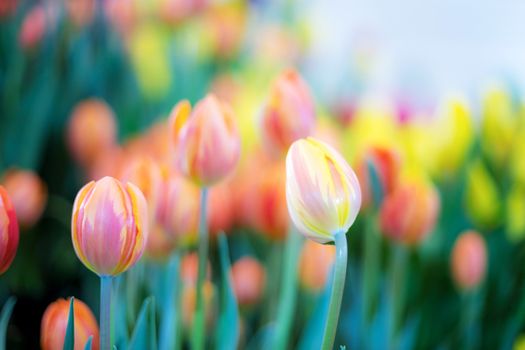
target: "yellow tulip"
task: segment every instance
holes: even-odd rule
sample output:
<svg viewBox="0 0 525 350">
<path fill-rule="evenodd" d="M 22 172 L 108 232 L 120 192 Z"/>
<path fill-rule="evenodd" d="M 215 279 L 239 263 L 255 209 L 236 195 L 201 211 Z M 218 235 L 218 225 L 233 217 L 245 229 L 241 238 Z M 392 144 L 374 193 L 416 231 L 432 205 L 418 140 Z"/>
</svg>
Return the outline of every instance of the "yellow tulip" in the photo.
<svg viewBox="0 0 525 350">
<path fill-rule="evenodd" d="M 467 181 L 464 200 L 467 213 L 471 220 L 480 227 L 491 228 L 497 225 L 499 221 L 500 206 L 498 189 L 494 180 L 482 162 L 478 159 L 467 168 Z"/>
<path fill-rule="evenodd" d="M 521 240 L 525 235 L 525 186 L 521 185 L 514 185 L 507 195 L 506 202 L 506 231 L 509 239 L 513 241 Z"/>
</svg>

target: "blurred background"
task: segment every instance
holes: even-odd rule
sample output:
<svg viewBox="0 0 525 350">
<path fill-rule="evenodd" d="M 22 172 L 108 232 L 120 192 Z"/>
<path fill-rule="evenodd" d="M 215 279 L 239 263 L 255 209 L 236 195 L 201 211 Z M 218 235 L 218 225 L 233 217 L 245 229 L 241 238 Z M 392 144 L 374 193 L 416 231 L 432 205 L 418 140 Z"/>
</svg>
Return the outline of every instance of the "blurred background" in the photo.
<svg viewBox="0 0 525 350">
<path fill-rule="evenodd" d="M 240 348 L 260 348 L 279 294 L 281 253 L 288 220 L 283 194 L 284 170 L 271 177 L 272 165 L 282 160 L 268 160 L 260 130 L 260 120 L 275 80 L 286 69 L 294 68 L 308 85 L 318 117 L 317 135 L 339 149 L 356 170 L 364 161 L 373 175 L 357 174 L 367 178 L 369 199 L 349 234 L 350 262 L 338 340 L 350 348 L 386 349 L 392 277 L 391 267 L 401 244 L 405 252 L 404 272 L 398 282 L 406 286 L 404 307 L 400 314 L 398 347 L 410 349 L 463 349 L 466 337 L 470 348 L 520 348 L 520 335 L 525 329 L 524 267 L 525 261 L 525 106 L 522 101 L 525 78 L 525 3 L 518 1 L 384 1 L 330 0 L 326 1 L 102 0 L 0 0 L 0 181 L 12 196 L 21 226 L 20 246 L 11 268 L 0 279 L 0 302 L 15 294 L 18 300 L 8 330 L 8 348 L 32 349 L 39 347 L 40 321 L 47 305 L 59 297 L 76 295 L 98 313 L 98 279 L 79 262 L 71 245 L 70 220 L 74 196 L 87 181 L 109 175 L 124 178 L 134 156 L 146 154 L 162 167 L 172 165 L 166 120 L 175 104 L 185 98 L 193 104 L 211 91 L 233 106 L 242 136 L 242 160 L 236 174 L 212 194 L 212 231 L 226 230 L 233 264 L 245 256 L 254 257 L 268 278 L 250 283 L 260 289 L 251 297 L 265 302 L 240 308 L 244 323 Z M 390 178 L 399 170 L 399 178 L 421 178 L 438 193 L 440 205 L 416 242 L 396 241 L 381 216 L 383 199 L 388 197 Z M 320 326 L 318 314 L 327 300 L 324 284 L 334 253 L 308 253 L 326 262 L 327 268 L 318 270 L 301 261 L 298 302 L 300 309 L 293 322 L 292 348 L 316 348 L 311 330 Z M 373 297 L 368 298 L 362 283 L 366 258 L 364 232 L 376 231 L 378 256 L 377 282 Z M 465 230 L 475 230 L 483 238 L 483 253 L 459 254 L 458 262 L 467 271 L 458 273 L 451 257 L 457 238 Z M 144 259 L 160 266 L 177 244 L 185 252 L 194 248 L 194 239 L 166 243 L 162 237 Z M 391 169 L 367 155 L 379 148 L 402 160 Z M 401 217 L 413 207 L 401 200 L 395 208 Z M 416 220 L 427 221 L 425 213 L 416 213 Z M 212 271 L 217 259 L 212 242 Z M 254 176 L 255 163 L 260 171 L 264 175 Z M 363 304 L 370 303 L 370 310 L 363 312 Z"/>
</svg>

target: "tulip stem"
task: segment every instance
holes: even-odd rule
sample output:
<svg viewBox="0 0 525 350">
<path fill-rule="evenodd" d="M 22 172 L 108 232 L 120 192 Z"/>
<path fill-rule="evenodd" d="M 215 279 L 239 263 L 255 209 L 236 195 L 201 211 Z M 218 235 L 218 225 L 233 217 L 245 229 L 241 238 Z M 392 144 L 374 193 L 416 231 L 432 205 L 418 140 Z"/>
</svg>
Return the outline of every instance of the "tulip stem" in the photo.
<svg viewBox="0 0 525 350">
<path fill-rule="evenodd" d="M 476 348 L 475 339 L 476 341 L 477 327 L 476 319 L 477 315 L 477 304 L 476 291 L 470 291 L 464 293 L 462 302 L 463 310 L 462 318 L 463 328 L 464 349 L 468 350 Z"/>
<path fill-rule="evenodd" d="M 275 332 L 275 344 L 274 349 L 288 349 L 289 336 L 295 310 L 297 293 L 297 273 L 298 259 L 301 246 L 302 238 L 294 229 L 290 229 L 288 233 L 284 253 L 284 259 L 285 263 L 281 283 L 281 293 L 278 307 L 278 311 Z"/>
<path fill-rule="evenodd" d="M 392 349 L 398 349 L 398 339 L 397 334 L 401 324 L 404 306 L 406 269 L 407 257 L 407 249 L 401 244 L 395 244 L 392 258 L 393 260 L 392 265 L 390 285 L 391 289 L 391 304 L 389 330 L 390 341 L 389 346 Z"/>
<path fill-rule="evenodd" d="M 347 264 L 347 247 L 346 232 L 340 232 L 335 235 L 336 254 L 333 275 L 333 280 L 327 319 L 323 336 L 322 347 L 323 350 L 332 350 L 335 339 L 344 290 Z"/>
<path fill-rule="evenodd" d="M 100 298 L 100 350 L 111 350 L 111 296 L 112 280 L 112 276 L 101 276 L 100 279 L 101 293 Z"/>
<path fill-rule="evenodd" d="M 206 273 L 208 254 L 208 236 L 207 213 L 207 205 L 208 189 L 204 187 L 201 191 L 200 213 L 199 222 L 199 237 L 198 256 L 199 260 L 198 271 L 198 276 L 196 290 L 196 308 L 193 322 L 192 345 L 192 349 L 197 350 L 202 350 L 204 347 L 205 339 L 204 335 L 205 321 L 205 314 L 202 289 Z"/>
</svg>

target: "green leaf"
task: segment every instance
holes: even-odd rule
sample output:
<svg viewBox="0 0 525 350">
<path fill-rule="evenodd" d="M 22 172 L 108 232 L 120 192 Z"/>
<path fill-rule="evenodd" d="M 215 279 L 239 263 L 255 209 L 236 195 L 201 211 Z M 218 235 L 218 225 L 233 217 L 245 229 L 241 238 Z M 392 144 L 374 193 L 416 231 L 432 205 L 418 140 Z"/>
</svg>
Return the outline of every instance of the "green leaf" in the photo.
<svg viewBox="0 0 525 350">
<path fill-rule="evenodd" d="M 6 334 L 9 320 L 16 302 L 16 298 L 14 297 L 10 297 L 6 302 L 3 307 L 0 316 L 0 350 L 5 350 L 6 346 Z"/>
<path fill-rule="evenodd" d="M 159 349 L 163 350 L 180 349 L 181 341 L 181 331 L 179 315 L 177 312 L 179 310 L 180 302 L 179 274 L 180 268 L 180 256 L 176 253 L 171 257 L 166 269 L 164 278 L 166 282 L 164 286 L 165 290 L 164 291 L 165 299 L 161 301 L 162 310 L 159 333 L 160 331 Z"/>
<path fill-rule="evenodd" d="M 74 350 L 74 326 L 74 297 L 71 297 L 70 300 L 69 312 L 68 317 L 68 321 L 66 329 L 66 332 L 64 340 L 64 344 L 63 349 L 66 350 Z"/>
<path fill-rule="evenodd" d="M 237 302 L 233 289 L 230 273 L 230 260 L 227 240 L 222 232 L 219 237 L 219 241 L 220 259 L 222 275 L 221 306 L 221 312 L 219 318 L 215 336 L 216 340 L 217 349 L 236 349 L 239 336 L 239 318 Z"/>
<path fill-rule="evenodd" d="M 149 349 L 153 350 L 157 349 L 156 338 L 155 313 L 154 298 L 150 296 L 143 303 L 128 347 L 129 350 L 136 350 Z"/>
<path fill-rule="evenodd" d="M 84 350 L 91 350 L 92 348 L 92 344 L 93 336 L 90 336 L 87 341 L 85 345 Z"/>
</svg>

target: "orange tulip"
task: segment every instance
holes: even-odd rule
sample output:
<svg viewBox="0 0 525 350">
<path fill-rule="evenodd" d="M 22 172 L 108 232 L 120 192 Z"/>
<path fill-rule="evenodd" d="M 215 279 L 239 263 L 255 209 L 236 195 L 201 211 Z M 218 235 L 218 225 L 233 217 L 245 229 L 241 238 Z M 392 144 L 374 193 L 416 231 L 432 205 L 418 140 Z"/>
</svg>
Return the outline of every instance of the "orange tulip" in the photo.
<svg viewBox="0 0 525 350">
<path fill-rule="evenodd" d="M 44 210 L 47 199 L 47 190 L 46 186 L 36 173 L 29 171 L 13 169 L 7 172 L 4 177 L 3 182 L 6 190 L 9 194 L 16 212 L 18 220 L 21 226 L 26 228 L 31 227 L 39 220 Z"/>
<path fill-rule="evenodd" d="M 216 235 L 222 231 L 226 233 L 230 232 L 233 226 L 234 220 L 233 205 L 233 201 L 231 197 L 231 191 L 229 183 L 220 183 L 210 189 L 208 217 L 209 230 L 212 235 Z"/>
<path fill-rule="evenodd" d="M 389 195 L 384 200 L 380 209 L 380 221 L 382 232 L 387 236 L 395 240 L 411 245 L 419 243 L 431 232 L 435 225 L 440 207 L 440 200 L 437 190 L 429 183 L 421 181 L 410 180 L 402 183 Z"/>
<path fill-rule="evenodd" d="M 140 190 L 131 183 L 123 184 L 119 181 L 110 177 L 105 177 L 97 181 L 93 181 L 84 186 L 78 193 L 73 206 L 72 223 L 72 241 L 77 256 L 86 267 L 100 276 L 115 276 L 125 271 L 135 264 L 141 257 L 148 238 L 148 221 L 146 200 Z"/>
<path fill-rule="evenodd" d="M 171 128 L 174 134 L 178 166 L 183 174 L 201 186 L 209 186 L 223 179 L 234 171 L 240 156 L 240 138 L 233 113 L 230 107 L 220 101 L 213 95 L 208 95 L 196 105 L 192 112 L 189 102 L 183 101 L 176 105 L 170 118 Z"/>
<path fill-rule="evenodd" d="M 116 144 L 117 128 L 115 121 L 115 117 L 110 107 L 103 101 L 96 99 L 90 99 L 80 102 L 74 109 L 71 116 L 68 127 L 68 143 L 73 156 L 82 166 L 88 167 L 92 165 L 98 156 L 114 148 Z"/>
<path fill-rule="evenodd" d="M 198 266 L 198 257 L 197 253 L 191 253 L 184 256 L 181 262 L 181 270 L 180 274 L 181 276 L 181 280 L 186 284 L 196 284 L 197 280 Z M 208 261 L 207 267 L 207 271 L 206 278 L 209 279 L 211 278 L 211 266 Z"/>
<path fill-rule="evenodd" d="M 451 263 L 451 271 L 455 281 L 459 288 L 463 290 L 471 290 L 475 288 L 480 284 L 484 277 L 486 272 L 487 258 L 487 251 L 485 242 L 482 236 L 477 232 L 469 230 L 462 233 L 457 239 L 452 250 Z"/>
<path fill-rule="evenodd" d="M 239 305 L 243 306 L 252 305 L 260 301 L 265 289 L 266 281 L 266 272 L 263 266 L 255 258 L 249 257 L 243 257 L 234 263 L 231 269 L 231 273 L 233 285 L 233 289 L 238 301 Z"/>
<path fill-rule="evenodd" d="M 19 240 L 19 229 L 14 207 L 4 187 L 0 186 L 0 275 L 4 273 L 10 266 L 16 254 Z"/>
<path fill-rule="evenodd" d="M 269 98 L 262 115 L 262 134 L 263 140 L 270 150 L 280 153 L 285 153 L 294 141 L 311 135 L 314 131 L 315 125 L 315 109 L 313 101 L 307 86 L 298 73 L 294 70 L 286 70 L 276 79 L 272 87 Z"/>
<path fill-rule="evenodd" d="M 327 282 L 329 274 L 333 265 L 335 258 L 335 247 L 328 245 L 321 245 L 308 239 L 303 246 L 299 263 L 299 280 L 302 286 L 317 293 L 324 288 Z"/>
<path fill-rule="evenodd" d="M 391 148 L 377 147 L 371 147 L 365 152 L 364 156 L 360 160 L 356 168 L 356 174 L 358 177 L 363 196 L 363 207 L 366 208 L 370 206 L 373 200 L 373 198 L 370 168 L 371 167 L 376 174 L 382 197 L 386 196 L 393 191 L 398 181 L 399 173 L 401 169 L 400 155 Z M 376 203 L 378 206 L 380 203 Z"/>
<path fill-rule="evenodd" d="M 69 301 L 64 299 L 58 299 L 47 307 L 43 316 L 41 324 L 41 329 L 40 342 L 42 350 L 62 350 L 69 316 Z M 99 350 L 99 331 L 97 322 L 93 314 L 86 304 L 75 298 L 74 305 L 74 320 L 75 322 L 74 335 L 75 350 L 83 350 L 90 336 L 93 336 L 92 343 L 92 350 Z"/>
</svg>

